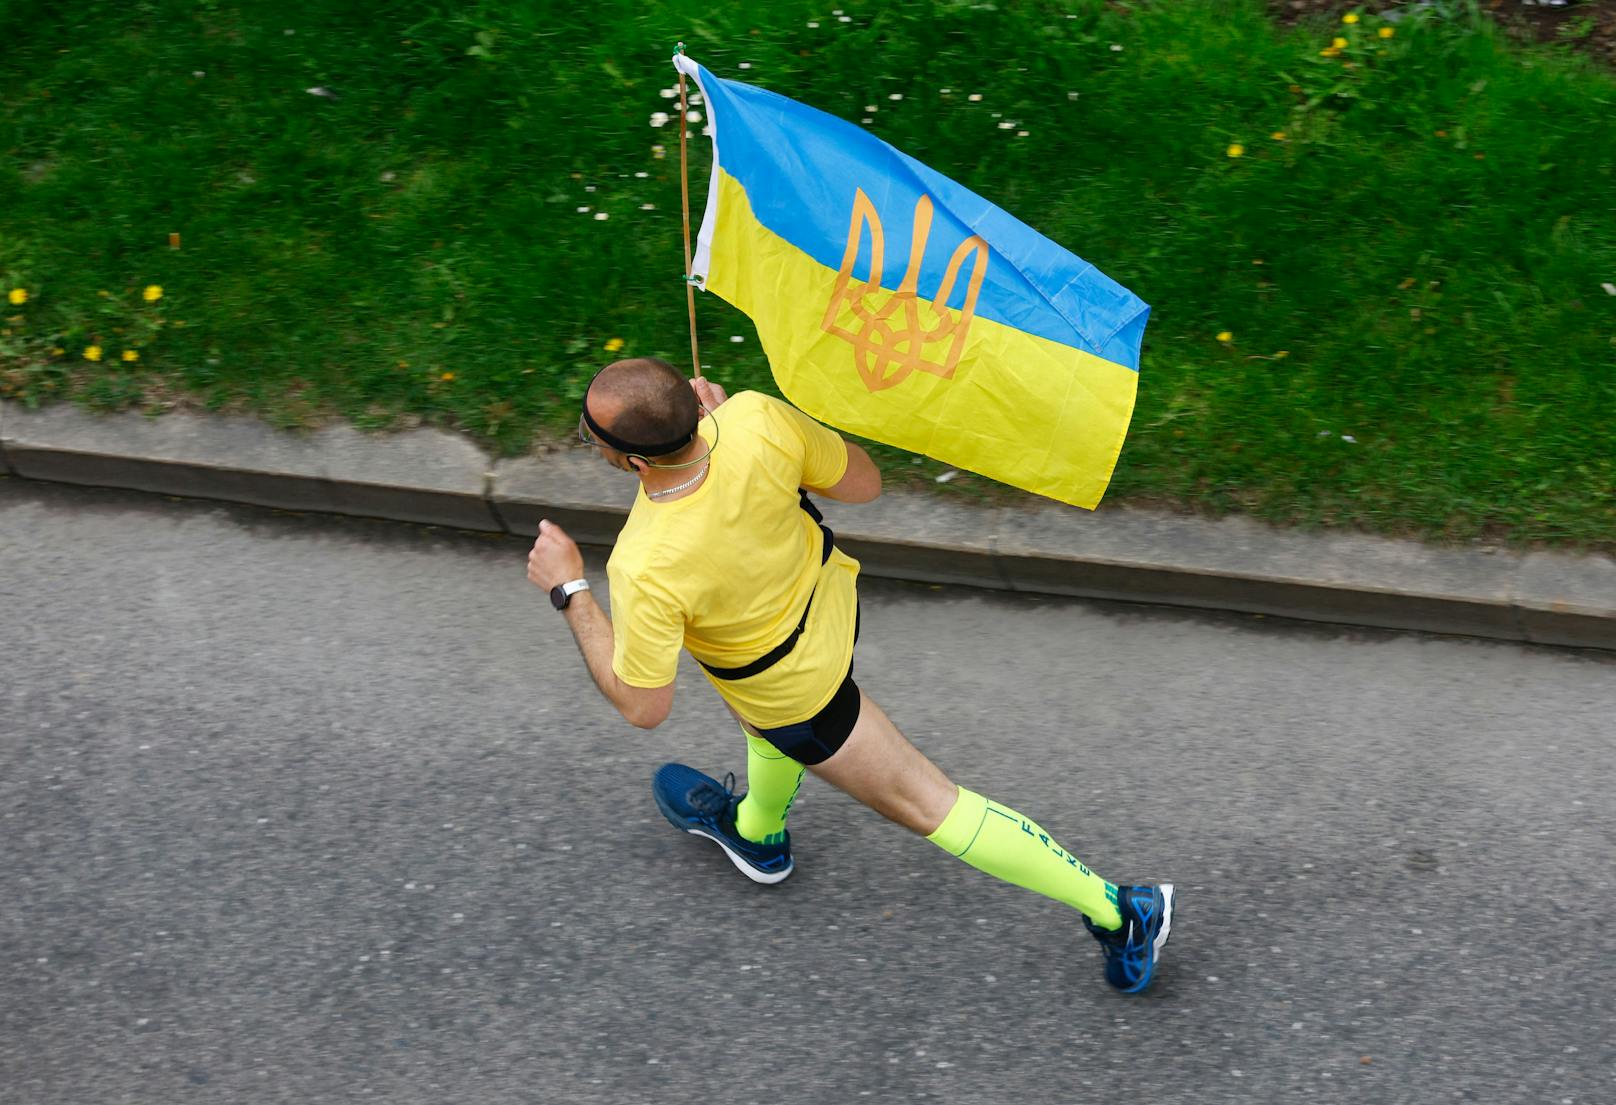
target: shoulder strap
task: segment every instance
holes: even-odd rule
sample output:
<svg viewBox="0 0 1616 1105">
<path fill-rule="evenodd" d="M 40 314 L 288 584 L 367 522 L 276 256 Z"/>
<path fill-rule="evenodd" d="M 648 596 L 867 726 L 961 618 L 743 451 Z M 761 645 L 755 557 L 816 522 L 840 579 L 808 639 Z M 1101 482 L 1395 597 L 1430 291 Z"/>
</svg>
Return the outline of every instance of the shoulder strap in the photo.
<svg viewBox="0 0 1616 1105">
<path fill-rule="evenodd" d="M 761 673 L 777 663 L 792 651 L 805 628 L 807 619 L 817 587 L 811 593 L 797 625 L 785 639 L 758 659 L 739 667 L 723 668 L 697 661 L 713 677 L 726 680 L 742 679 Z M 816 506 L 810 501 L 805 490 L 799 488 L 800 506 L 814 521 L 822 531 L 821 565 L 828 561 L 834 546 L 834 533 L 823 521 L 823 516 Z"/>
</svg>

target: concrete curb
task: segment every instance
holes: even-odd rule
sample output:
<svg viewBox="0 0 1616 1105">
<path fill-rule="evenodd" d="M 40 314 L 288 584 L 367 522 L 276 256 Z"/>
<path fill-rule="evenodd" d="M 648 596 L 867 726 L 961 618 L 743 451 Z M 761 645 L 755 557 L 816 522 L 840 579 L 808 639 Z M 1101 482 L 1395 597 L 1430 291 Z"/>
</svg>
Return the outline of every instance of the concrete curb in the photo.
<svg viewBox="0 0 1616 1105">
<path fill-rule="evenodd" d="M 1303 533 L 1235 517 L 1213 520 L 1115 507 L 1092 513 L 1053 505 L 980 507 L 908 493 L 890 493 L 871 505 L 828 504 L 827 517 L 841 544 L 872 576 L 1030 592 L 1230 610 L 1345 624 L 1430 631 L 1576 647 L 1616 649 L 1616 558 L 1439 546 L 1353 534 Z M 274 430 L 254 419 L 179 413 L 154 418 L 132 413 L 96 417 L 62 403 L 38 412 L 0 401 L 0 474 L 530 536 L 542 515 L 559 522 L 583 544 L 610 545 L 633 500 L 633 484 L 581 448 L 495 462 L 462 437 L 435 429 L 372 437 L 343 425 L 301 436 Z"/>
</svg>

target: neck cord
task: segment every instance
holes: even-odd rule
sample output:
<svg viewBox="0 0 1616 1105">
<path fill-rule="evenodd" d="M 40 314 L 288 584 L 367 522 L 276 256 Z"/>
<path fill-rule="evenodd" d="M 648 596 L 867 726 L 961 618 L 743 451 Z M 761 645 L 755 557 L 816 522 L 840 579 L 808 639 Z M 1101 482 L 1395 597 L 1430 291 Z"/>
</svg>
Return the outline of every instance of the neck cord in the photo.
<svg viewBox="0 0 1616 1105">
<path fill-rule="evenodd" d="M 707 472 L 711 463 L 704 463 L 699 471 L 690 479 L 675 486 L 657 491 L 647 491 L 647 497 L 653 499 L 661 498 L 687 489 L 700 482 Z"/>
</svg>

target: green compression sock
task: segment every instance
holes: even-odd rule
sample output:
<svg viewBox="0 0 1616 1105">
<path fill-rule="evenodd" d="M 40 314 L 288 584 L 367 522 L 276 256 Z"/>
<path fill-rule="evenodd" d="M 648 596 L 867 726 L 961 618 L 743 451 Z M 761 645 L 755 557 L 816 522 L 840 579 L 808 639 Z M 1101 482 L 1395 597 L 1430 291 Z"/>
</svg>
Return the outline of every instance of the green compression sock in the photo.
<svg viewBox="0 0 1616 1105">
<path fill-rule="evenodd" d="M 804 765 L 788 757 L 766 741 L 747 733 L 747 792 L 737 808 L 736 817 L 737 830 L 745 838 L 756 843 L 774 844 L 784 841 L 786 819 L 799 788 L 805 771 Z"/>
<path fill-rule="evenodd" d="M 1060 846 L 1041 827 L 1016 812 L 961 787 L 956 803 L 940 826 L 927 839 L 979 870 L 1072 906 L 1105 930 L 1121 927 L 1117 887 L 1098 876 Z"/>
</svg>

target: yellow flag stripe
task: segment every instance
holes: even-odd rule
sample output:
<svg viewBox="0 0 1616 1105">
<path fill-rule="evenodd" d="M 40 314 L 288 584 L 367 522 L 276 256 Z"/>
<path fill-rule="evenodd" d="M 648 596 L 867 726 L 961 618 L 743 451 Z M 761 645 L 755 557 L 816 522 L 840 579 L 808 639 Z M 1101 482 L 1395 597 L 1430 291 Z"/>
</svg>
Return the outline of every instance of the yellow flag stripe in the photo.
<svg viewBox="0 0 1616 1105">
<path fill-rule="evenodd" d="M 720 167 L 707 287 L 752 317 L 783 393 L 804 412 L 847 431 L 904 448 L 1070 504 L 1093 509 L 1104 492 L 1120 452 L 1135 401 L 1138 373 L 1106 359 L 980 316 L 971 320 L 964 348 L 949 379 L 928 371 L 914 371 L 891 386 L 872 391 L 860 373 L 854 343 L 823 328 L 827 309 L 835 295 L 838 274 L 757 222 L 743 187 Z M 851 309 L 844 309 L 836 329 L 846 332 L 860 327 Z M 904 338 L 888 334 L 889 345 Z"/>
</svg>

